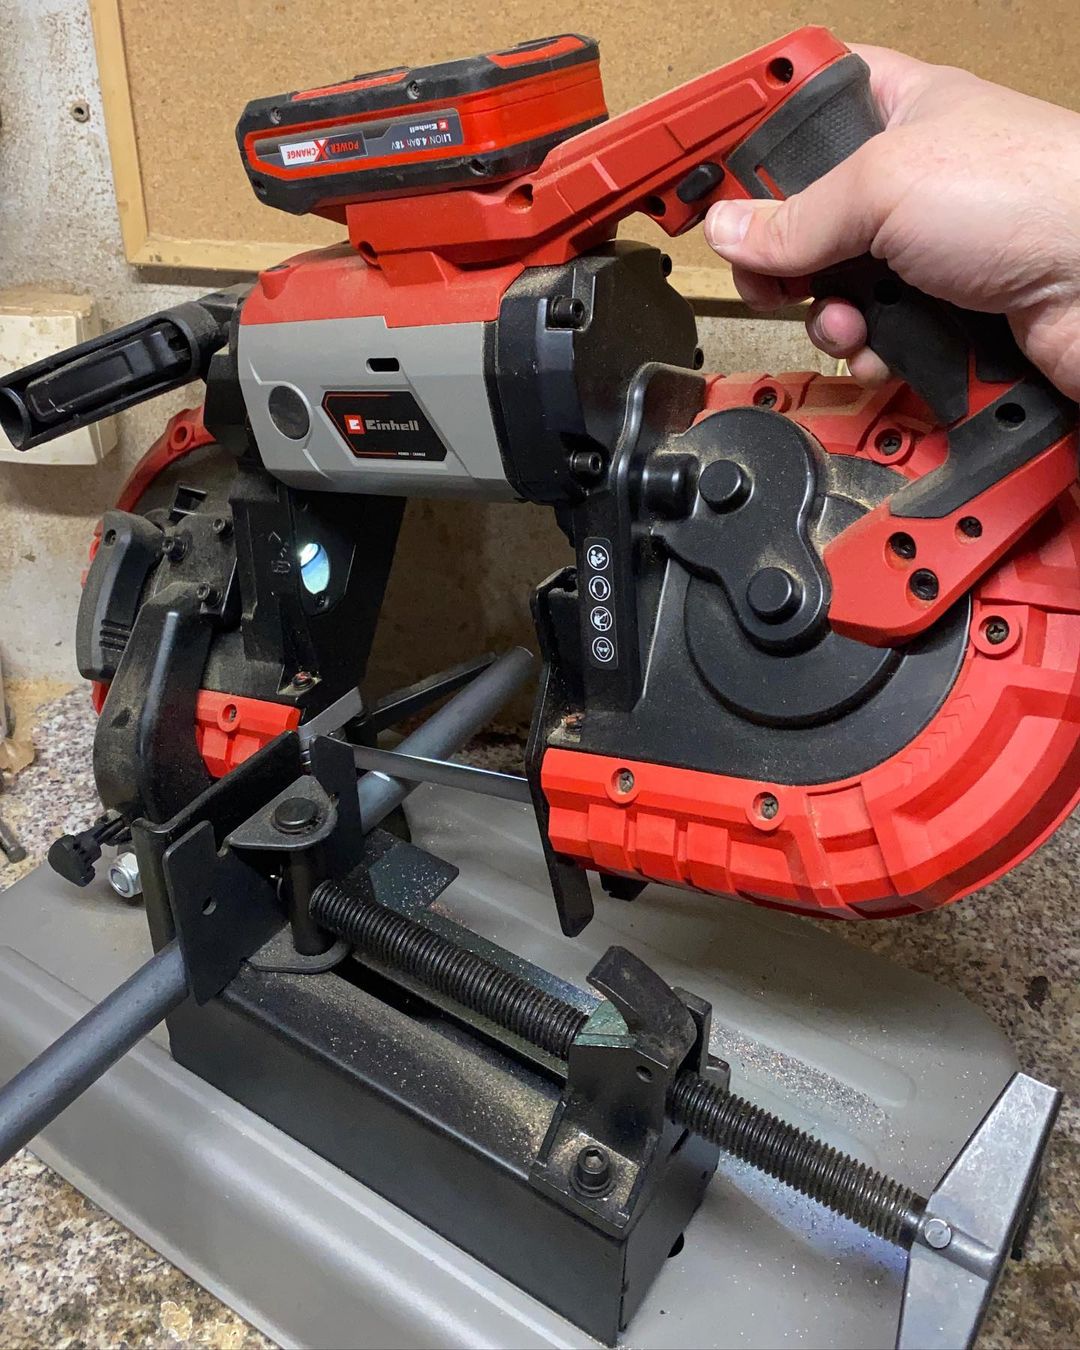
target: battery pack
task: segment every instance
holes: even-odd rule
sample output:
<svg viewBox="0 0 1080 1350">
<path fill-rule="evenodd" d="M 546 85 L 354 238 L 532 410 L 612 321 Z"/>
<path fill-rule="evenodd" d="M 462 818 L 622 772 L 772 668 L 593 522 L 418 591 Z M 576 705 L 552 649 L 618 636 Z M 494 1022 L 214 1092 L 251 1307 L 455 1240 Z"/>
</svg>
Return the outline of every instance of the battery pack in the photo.
<svg viewBox="0 0 1080 1350">
<path fill-rule="evenodd" d="M 237 126 L 237 139 L 246 170 L 259 200 L 292 214 L 318 214 L 342 220 L 345 206 L 358 201 L 481 185 L 529 172 L 558 144 L 607 118 L 596 41 L 576 35 L 566 34 L 525 43 L 507 50 L 425 67 L 399 68 L 360 75 L 334 85 L 249 102 Z"/>
</svg>

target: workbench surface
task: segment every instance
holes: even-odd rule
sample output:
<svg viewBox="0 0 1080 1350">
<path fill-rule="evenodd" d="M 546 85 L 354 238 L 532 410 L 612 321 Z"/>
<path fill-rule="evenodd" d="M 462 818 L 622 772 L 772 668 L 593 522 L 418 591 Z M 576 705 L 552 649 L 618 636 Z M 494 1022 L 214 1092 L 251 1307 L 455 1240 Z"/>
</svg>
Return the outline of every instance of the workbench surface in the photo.
<svg viewBox="0 0 1080 1350">
<path fill-rule="evenodd" d="M 954 906 L 912 919 L 850 925 L 843 935 L 968 996 L 1010 1035 L 1023 1069 L 1063 1089 L 1066 1096 L 1051 1150 L 1025 1261 L 1008 1269 L 979 1342 L 980 1350 L 1051 1350 L 1080 1343 L 1080 813 L 1033 858 L 980 895 Z M 25 1151 L 0 1172 L 0 1342 L 7 1348 L 203 1345 L 219 1347 L 269 1347 L 271 1342 L 104 1213 Z M 24 864 L 0 866 L 0 890 L 36 866 L 57 834 L 86 827 L 97 808 L 90 765 L 93 718 L 86 690 L 79 689 L 44 704 L 34 721 L 38 759 L 0 799 L 0 810 L 30 853 Z M 467 758 L 491 767 L 514 768 L 521 751 L 511 738 L 497 733 L 476 742 Z"/>
</svg>

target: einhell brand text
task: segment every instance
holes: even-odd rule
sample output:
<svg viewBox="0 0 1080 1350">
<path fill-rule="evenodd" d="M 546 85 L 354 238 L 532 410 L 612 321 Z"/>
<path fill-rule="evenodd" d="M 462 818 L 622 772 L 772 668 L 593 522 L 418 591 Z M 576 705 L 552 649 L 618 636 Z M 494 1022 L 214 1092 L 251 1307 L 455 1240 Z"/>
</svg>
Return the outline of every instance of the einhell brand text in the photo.
<svg viewBox="0 0 1080 1350">
<path fill-rule="evenodd" d="M 420 431 L 420 424 L 415 418 L 407 421 L 383 420 L 368 417 L 364 419 L 366 430 L 370 432 L 379 431 L 403 432 L 407 431 L 416 432 Z"/>
</svg>

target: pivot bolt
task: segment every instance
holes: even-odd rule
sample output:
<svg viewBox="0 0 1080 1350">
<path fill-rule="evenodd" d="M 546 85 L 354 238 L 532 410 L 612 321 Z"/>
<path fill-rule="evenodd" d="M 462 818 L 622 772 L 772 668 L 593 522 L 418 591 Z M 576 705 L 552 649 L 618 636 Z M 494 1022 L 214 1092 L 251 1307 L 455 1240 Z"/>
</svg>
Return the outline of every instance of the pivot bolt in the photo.
<svg viewBox="0 0 1080 1350">
<path fill-rule="evenodd" d="M 1000 645 L 1007 641 L 1010 635 L 1010 627 L 1006 620 L 998 615 L 987 620 L 983 630 L 986 641 L 992 645 Z"/>
<path fill-rule="evenodd" d="M 946 1248 L 951 1242 L 953 1238 L 953 1231 L 947 1221 L 934 1217 L 926 1221 L 923 1227 L 922 1236 L 929 1247 L 939 1250 Z"/>
<path fill-rule="evenodd" d="M 570 1178 L 574 1189 L 587 1196 L 598 1197 L 606 1194 L 611 1187 L 613 1177 L 610 1158 L 607 1152 L 598 1146 L 591 1145 L 582 1149 L 575 1160 Z"/>
<path fill-rule="evenodd" d="M 708 464 L 701 472 L 698 479 L 698 491 L 703 500 L 715 511 L 730 511 L 736 509 L 748 500 L 752 487 L 752 480 L 745 469 L 733 461 L 720 459 Z"/>
<path fill-rule="evenodd" d="M 317 804 L 309 798 L 299 797 L 292 797 L 278 804 L 273 813 L 272 824 L 279 831 L 286 834 L 297 834 L 308 833 L 318 826 L 321 820 L 321 813 Z"/>
<path fill-rule="evenodd" d="M 799 607 L 802 589 L 799 581 L 783 568 L 767 567 L 759 570 L 748 583 L 746 595 L 748 604 L 755 615 L 765 623 L 774 624 L 782 622 L 793 615 Z"/>
</svg>

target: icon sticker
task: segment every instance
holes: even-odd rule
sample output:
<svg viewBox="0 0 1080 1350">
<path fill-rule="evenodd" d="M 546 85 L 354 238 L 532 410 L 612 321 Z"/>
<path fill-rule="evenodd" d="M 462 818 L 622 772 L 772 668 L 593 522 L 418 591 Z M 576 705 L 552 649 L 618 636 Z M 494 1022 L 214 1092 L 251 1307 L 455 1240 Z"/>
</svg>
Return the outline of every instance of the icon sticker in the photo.
<svg viewBox="0 0 1080 1350">
<path fill-rule="evenodd" d="M 607 637 L 599 636 L 592 641 L 592 654 L 597 661 L 607 664 L 613 661 L 615 656 L 615 645 Z"/>
<path fill-rule="evenodd" d="M 600 632 L 606 632 L 610 630 L 614 622 L 612 612 L 606 606 L 595 606 L 591 612 L 590 621 L 593 628 Z"/>
<path fill-rule="evenodd" d="M 610 598 L 612 591 L 611 583 L 603 575 L 595 575 L 590 578 L 588 585 L 589 594 L 595 601 L 606 601 Z"/>
<path fill-rule="evenodd" d="M 610 560 L 610 556 L 607 549 L 603 545 L 594 544 L 587 549 L 587 559 L 589 566 L 597 570 L 603 570 L 608 567 Z"/>
</svg>

